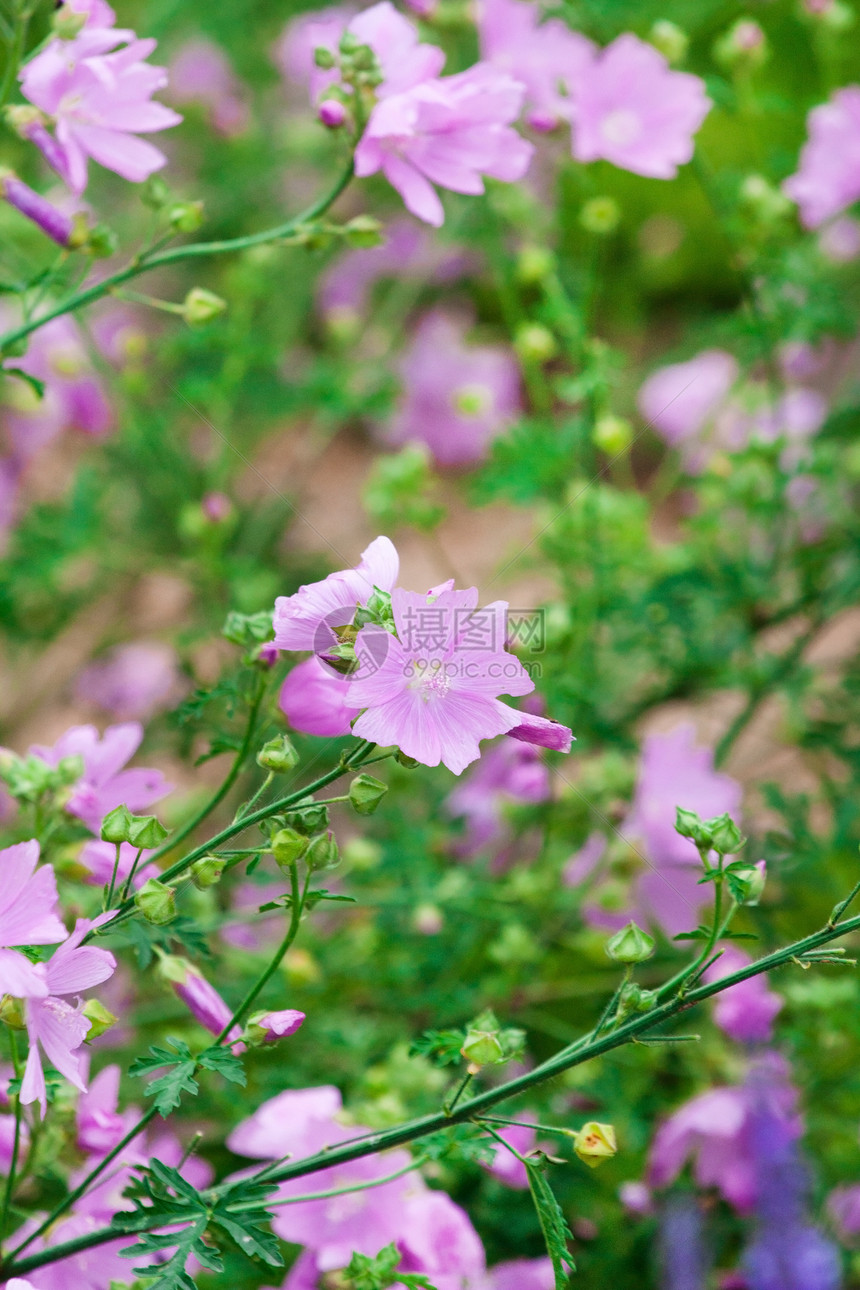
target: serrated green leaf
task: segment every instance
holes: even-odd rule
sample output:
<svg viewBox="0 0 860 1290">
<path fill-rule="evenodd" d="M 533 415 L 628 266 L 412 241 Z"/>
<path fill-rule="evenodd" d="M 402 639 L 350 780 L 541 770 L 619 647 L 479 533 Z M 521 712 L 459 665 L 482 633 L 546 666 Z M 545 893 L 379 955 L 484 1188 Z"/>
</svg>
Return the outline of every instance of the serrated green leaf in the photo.
<svg viewBox="0 0 860 1290">
<path fill-rule="evenodd" d="M 414 1040 L 409 1049 L 409 1056 L 423 1055 L 428 1057 L 440 1066 L 456 1064 L 462 1060 L 461 1052 L 466 1036 L 464 1031 L 456 1030 L 431 1030 Z"/>
<path fill-rule="evenodd" d="M 241 1059 L 232 1052 L 229 1048 L 216 1045 L 202 1052 L 197 1059 L 198 1064 L 202 1067 L 220 1074 L 229 1081 L 244 1087 L 246 1083 L 246 1076 Z"/>
<path fill-rule="evenodd" d="M 532 1197 L 536 1209 L 555 1277 L 555 1290 L 567 1290 L 569 1279 L 565 1265 L 575 1272 L 575 1264 L 568 1251 L 567 1242 L 572 1239 L 572 1235 L 556 1198 L 541 1168 L 526 1161 L 525 1165 Z"/>
</svg>

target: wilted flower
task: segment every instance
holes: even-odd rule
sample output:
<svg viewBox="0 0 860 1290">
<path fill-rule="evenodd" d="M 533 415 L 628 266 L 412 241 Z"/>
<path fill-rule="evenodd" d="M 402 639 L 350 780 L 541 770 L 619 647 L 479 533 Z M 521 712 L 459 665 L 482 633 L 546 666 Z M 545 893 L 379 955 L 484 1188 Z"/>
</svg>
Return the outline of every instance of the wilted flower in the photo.
<svg viewBox="0 0 860 1290">
<path fill-rule="evenodd" d="M 782 189 L 799 206 L 802 223 L 808 228 L 816 228 L 860 199 L 860 86 L 852 85 L 836 91 L 825 104 L 819 105 L 810 112 L 807 121 L 809 137 L 801 152 L 799 170 L 785 181 Z"/>
<path fill-rule="evenodd" d="M 694 151 L 693 138 L 711 107 L 703 81 L 697 76 L 671 69 L 663 55 L 652 45 L 627 32 L 582 66 L 573 91 L 573 156 L 583 163 L 603 158 L 622 168 L 648 177 L 673 179 L 679 166 L 691 160 Z"/>
</svg>

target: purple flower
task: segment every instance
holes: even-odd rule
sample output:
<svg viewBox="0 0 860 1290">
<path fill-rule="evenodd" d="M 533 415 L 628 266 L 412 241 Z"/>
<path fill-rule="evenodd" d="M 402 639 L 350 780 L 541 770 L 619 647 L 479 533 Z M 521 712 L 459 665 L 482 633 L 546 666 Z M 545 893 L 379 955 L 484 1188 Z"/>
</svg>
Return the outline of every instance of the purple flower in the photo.
<svg viewBox="0 0 860 1290">
<path fill-rule="evenodd" d="M 521 412 L 520 368 L 511 352 L 502 346 L 477 346 L 464 344 L 464 326 L 440 311 L 424 314 L 399 365 L 404 391 L 386 436 L 396 446 L 415 440 L 427 445 L 437 463 L 444 466 L 472 465 L 486 456 L 489 445 Z"/>
<path fill-rule="evenodd" d="M 479 741 L 516 728 L 522 716 L 496 697 L 501 693 L 523 695 L 535 687 L 519 660 L 504 651 L 506 603 L 497 602 L 477 612 L 478 592 L 474 588 L 468 591 L 444 591 L 430 602 L 426 596 L 397 589 L 391 595 L 397 638 L 371 625 L 360 630 L 355 650 L 362 663 L 352 682 L 353 701 L 365 709 L 353 726 L 354 734 L 384 745 L 396 745 L 406 754 L 429 766 L 443 763 L 457 775 L 480 756 Z"/>
<path fill-rule="evenodd" d="M 556 18 L 541 23 L 538 8 L 527 0 L 481 0 L 477 16 L 482 60 L 526 85 L 526 121 L 537 130 L 550 130 L 562 121 L 570 119 L 571 107 L 570 93 L 585 68 L 595 56 L 596 48 L 592 42 Z"/>
<path fill-rule="evenodd" d="M 770 1041 L 774 1019 L 783 1006 L 784 1000 L 768 988 L 765 975 L 758 975 L 729 988 L 717 996 L 714 1002 L 714 1021 L 729 1037 L 738 1042 L 759 1043 Z M 704 975 L 705 982 L 713 982 L 733 973 L 751 962 L 750 957 L 730 944 L 723 948 L 723 954 Z"/>
<path fill-rule="evenodd" d="M 271 1043 L 294 1034 L 301 1026 L 306 1018 L 306 1014 L 300 1011 L 292 1009 L 256 1013 L 249 1020 L 248 1025 L 254 1036 L 259 1038 L 260 1042 Z"/>
<path fill-rule="evenodd" d="M 737 380 L 739 371 L 737 360 L 725 350 L 704 350 L 690 360 L 660 368 L 647 379 L 639 391 L 638 401 L 641 414 L 670 445 L 677 447 L 697 438 L 722 404 Z"/>
<path fill-rule="evenodd" d="M 87 1090 L 79 1097 L 76 1110 L 77 1144 L 81 1150 L 96 1155 L 104 1155 L 117 1146 L 135 1121 L 136 1117 L 133 1110 L 122 1115 L 117 1111 L 121 1068 L 115 1064 L 106 1067 L 90 1082 Z"/>
<path fill-rule="evenodd" d="M 215 130 L 227 137 L 242 134 L 249 125 L 250 115 L 241 87 L 225 54 L 216 43 L 200 36 L 185 43 L 171 61 L 169 68 L 170 84 L 170 98 L 178 104 L 198 103 L 207 109 L 210 123 Z"/>
<path fill-rule="evenodd" d="M 702 1214 L 696 1201 L 690 1194 L 669 1197 L 661 1216 L 659 1244 L 663 1276 L 661 1282 L 662 1290 L 704 1290 L 708 1270 L 703 1238 Z"/>
<path fill-rule="evenodd" d="M 853 261 L 860 256 L 860 221 L 850 216 L 844 215 L 827 224 L 822 230 L 818 239 L 819 249 L 824 256 L 835 263 L 841 263 Z"/>
<path fill-rule="evenodd" d="M 111 952 L 92 946 L 81 946 L 81 941 L 90 930 L 111 917 L 113 913 L 104 913 L 94 920 L 78 919 L 74 930 L 42 967 L 48 997 L 28 997 L 26 1001 L 26 1019 L 29 1041 L 29 1051 L 21 1088 L 21 1102 L 27 1104 L 38 1101 L 44 1116 L 47 1104 L 46 1089 L 39 1050 L 43 1048 L 52 1065 L 82 1092 L 87 1090 L 75 1050 L 80 1047 L 91 1027 L 80 1006 L 74 1007 L 60 996 L 75 995 L 107 980 L 115 970 L 116 962 Z"/>
<path fill-rule="evenodd" d="M 265 1102 L 250 1116 L 233 1129 L 227 1139 L 227 1147 L 235 1153 L 257 1159 L 275 1159 L 288 1154 L 299 1158 L 313 1154 L 328 1145 L 332 1145 L 360 1130 L 348 1130 L 334 1118 L 342 1109 L 341 1093 L 333 1085 L 284 1091 Z"/>
<path fill-rule="evenodd" d="M 289 21 L 272 51 L 273 59 L 289 87 L 293 82 L 308 83 L 311 99 L 314 103 L 323 89 L 337 80 L 337 71 L 319 68 L 315 62 L 315 49 L 324 48 L 336 55 L 339 42 L 354 12 L 347 6 L 332 6 L 314 12 L 301 14 Z"/>
<path fill-rule="evenodd" d="M 160 954 L 159 973 L 169 982 L 178 998 L 186 1005 L 194 1018 L 214 1035 L 219 1035 L 232 1019 L 233 1011 L 211 984 L 188 960 L 172 955 Z M 234 1026 L 227 1037 L 234 1040 L 241 1033 L 239 1026 Z"/>
<path fill-rule="evenodd" d="M 54 871 L 48 864 L 36 870 L 39 857 L 39 844 L 35 839 L 11 846 L 0 851 L 3 880 L 0 890 L 0 994 L 7 993 L 15 997 L 48 995 L 44 966 L 32 964 L 25 955 L 10 947 L 21 946 L 48 945 L 66 940 L 67 930 L 54 912 L 58 897 Z"/>
<path fill-rule="evenodd" d="M 442 79 L 424 80 L 404 92 L 392 94 L 376 103 L 355 154 L 356 174 L 363 178 L 381 170 L 415 216 L 437 227 L 444 223 L 444 210 L 432 184 L 462 193 L 477 194 L 484 192 L 482 174 L 509 182 L 523 178 L 534 148 L 510 127 L 521 109 L 525 87 L 481 62 L 464 72 Z"/>
<path fill-rule="evenodd" d="M 101 738 L 93 725 L 72 727 L 51 747 L 35 745 L 28 751 L 54 767 L 64 758 L 79 757 L 83 763 L 83 775 L 76 783 L 65 809 L 83 821 L 93 833 L 98 833 L 105 815 L 119 805 L 125 804 L 132 813 L 138 813 L 167 795 L 173 787 L 158 770 L 142 769 L 123 769 L 143 739 L 143 727 L 135 721 L 106 728 Z"/>
<path fill-rule="evenodd" d="M 279 705 L 293 729 L 308 734 L 331 737 L 350 734 L 351 722 L 361 710 L 351 702 L 351 682 L 315 657 L 299 663 L 287 676 L 280 691 Z"/>
<path fill-rule="evenodd" d="M 351 623 L 359 604 L 366 604 L 376 586 L 387 593 L 393 589 L 399 570 L 399 557 L 390 539 L 380 536 L 364 550 L 358 567 L 331 574 L 324 580 L 301 587 L 293 595 L 276 599 L 274 615 L 274 642 L 280 650 L 310 650 L 324 654 L 335 642 L 334 628 Z"/>
<path fill-rule="evenodd" d="M 487 1270 L 484 1276 L 474 1283 L 470 1282 L 470 1290 L 554 1290 L 556 1280 L 551 1261 L 548 1257 L 533 1259 L 518 1259 L 500 1263 Z"/>
<path fill-rule="evenodd" d="M 836 1188 L 829 1195 L 827 1201 L 827 1212 L 837 1231 L 842 1242 L 846 1244 L 854 1244 L 853 1240 L 860 1232 L 860 1183 Z"/>
<path fill-rule="evenodd" d="M 87 872 L 86 881 L 96 886 L 104 886 L 112 880 L 117 859 L 115 844 L 95 839 L 91 839 L 84 844 L 78 857 L 78 862 Z M 116 868 L 116 881 L 122 885 L 128 878 L 134 868 L 133 886 L 139 888 L 150 875 L 145 872 L 150 863 L 149 857 L 154 853 L 150 850 L 142 850 L 138 861 L 138 849 L 126 841 L 120 844 L 119 862 Z"/>
<path fill-rule="evenodd" d="M 521 723 L 506 733 L 512 738 L 530 745 L 566 753 L 570 752 L 573 739 L 571 730 L 558 721 L 536 714 L 522 712 Z"/>
<path fill-rule="evenodd" d="M 137 718 L 146 719 L 170 706 L 180 683 L 176 653 L 170 645 L 155 641 L 140 641 L 117 647 L 82 671 L 77 680 L 75 688 L 76 698 L 92 703 L 121 719 Z"/>
<path fill-rule="evenodd" d="M 181 117 L 171 109 L 152 100 L 153 93 L 167 85 L 165 69 L 151 66 L 144 61 L 157 45 L 154 40 L 138 40 L 132 31 L 94 25 L 91 20 L 74 40 L 53 39 L 26 64 L 20 75 L 22 95 L 54 120 L 56 140 L 63 153 L 63 177 L 76 194 L 86 189 L 88 157 L 132 182 L 141 182 L 165 164 L 167 158 L 153 146 L 135 135 L 155 132 L 180 123 Z"/>
<path fill-rule="evenodd" d="M 537 750 L 531 746 L 501 741 L 490 748 L 464 780 L 456 786 L 446 800 L 445 809 L 453 817 L 465 817 L 466 833 L 459 845 L 464 855 L 473 855 L 485 847 L 501 842 L 506 837 L 505 806 L 513 802 L 539 802 L 547 800 L 551 794 L 549 773 Z"/>
<path fill-rule="evenodd" d="M 491 1173 L 507 1186 L 517 1189 L 526 1189 L 529 1185 L 526 1169 L 512 1152 L 506 1150 L 499 1145 L 494 1150 L 493 1160 L 487 1167 Z M 499 1136 L 507 1142 L 522 1156 L 526 1156 L 536 1148 L 536 1138 L 534 1129 L 520 1126 L 507 1126 L 497 1128 Z"/>
<path fill-rule="evenodd" d="M 405 1272 L 419 1272 L 425 1274 L 437 1290 L 460 1290 L 465 1285 L 482 1284 L 486 1260 L 482 1243 L 466 1212 L 444 1192 L 427 1189 L 416 1174 L 411 1180 L 409 1193 L 399 1218 L 400 1236 L 398 1243 L 402 1253 L 400 1268 Z"/>
<path fill-rule="evenodd" d="M 76 221 L 33 190 L 12 172 L 2 168 L 0 172 L 0 196 L 27 218 L 40 227 L 45 234 L 61 247 L 68 249 L 72 247 L 75 235 L 78 231 Z"/>
<path fill-rule="evenodd" d="M 694 151 L 693 138 L 712 106 L 700 77 L 670 69 L 667 60 L 656 48 L 627 32 L 579 69 L 578 79 L 573 87 L 573 155 L 581 163 L 605 159 L 622 168 L 644 176 L 665 179 L 674 178 L 680 165 L 690 161 Z"/>
<path fill-rule="evenodd" d="M 860 199 L 860 86 L 852 85 L 836 91 L 825 104 L 819 105 L 810 112 L 807 121 L 809 137 L 801 152 L 799 170 L 784 182 L 783 191 L 798 204 L 802 223 L 808 228 L 816 228 Z"/>
</svg>

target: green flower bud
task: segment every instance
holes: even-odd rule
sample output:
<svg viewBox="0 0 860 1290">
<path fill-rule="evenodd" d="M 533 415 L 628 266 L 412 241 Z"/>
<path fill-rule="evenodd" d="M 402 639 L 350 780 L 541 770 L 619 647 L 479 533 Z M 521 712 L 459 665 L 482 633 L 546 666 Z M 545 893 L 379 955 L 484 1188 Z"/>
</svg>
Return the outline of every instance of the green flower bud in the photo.
<svg viewBox="0 0 860 1290">
<path fill-rule="evenodd" d="M 388 785 L 368 774 L 361 773 L 351 782 L 348 795 L 350 803 L 355 811 L 361 815 L 369 815 L 374 813 L 382 799 L 388 791 Z"/>
<path fill-rule="evenodd" d="M 464 1043 L 460 1051 L 462 1056 L 469 1062 L 470 1073 L 475 1074 L 484 1066 L 492 1064 L 497 1064 L 504 1060 L 504 1051 L 497 1031 L 490 1031 L 470 1029 L 467 1033 Z"/>
<path fill-rule="evenodd" d="M 204 221 L 204 203 L 198 200 L 178 202 L 172 205 L 166 215 L 171 228 L 180 233 L 191 233 L 197 231 L 202 225 Z"/>
<path fill-rule="evenodd" d="M 223 857 L 209 855 L 200 858 L 191 865 L 190 876 L 192 883 L 198 890 L 205 890 L 219 882 L 222 876 L 226 862 Z"/>
<path fill-rule="evenodd" d="M 289 738 L 285 734 L 269 740 L 261 749 L 257 755 L 257 764 L 263 768 L 280 774 L 287 773 L 295 768 L 299 763 L 299 755 Z"/>
<path fill-rule="evenodd" d="M 383 227 L 379 220 L 369 215 L 361 215 L 353 218 L 345 225 L 343 231 L 348 246 L 365 248 L 378 246 L 384 244 Z"/>
<path fill-rule="evenodd" d="M 183 316 L 190 327 L 205 326 L 225 312 L 228 306 L 226 301 L 209 290 L 195 286 L 188 292 L 183 303 Z"/>
<path fill-rule="evenodd" d="M 279 867 L 288 868 L 294 865 L 304 855 L 308 848 L 308 838 L 294 829 L 287 827 L 280 830 L 273 835 L 270 842 L 270 849 Z"/>
<path fill-rule="evenodd" d="M 746 177 L 741 185 L 740 194 L 742 200 L 749 210 L 765 224 L 772 224 L 784 218 L 794 209 L 794 205 L 788 197 L 761 175 L 753 174 Z"/>
<path fill-rule="evenodd" d="M 632 443 L 633 435 L 633 428 L 630 422 L 623 418 L 612 415 L 606 415 L 597 420 L 592 431 L 592 440 L 596 447 L 613 457 L 627 451 Z"/>
<path fill-rule="evenodd" d="M 27 1028 L 23 1009 L 23 1000 L 15 998 L 7 993 L 0 1000 L 0 1020 L 12 1029 L 21 1030 Z"/>
<path fill-rule="evenodd" d="M 556 262 L 554 254 L 547 248 L 535 246 L 527 246 L 522 249 L 517 256 L 516 269 L 517 280 L 524 286 L 537 286 L 546 280 L 554 271 Z"/>
<path fill-rule="evenodd" d="M 514 347 L 521 358 L 527 362 L 540 364 L 548 361 L 555 357 L 558 351 L 557 343 L 551 331 L 541 323 L 528 323 L 518 327 L 514 340 Z"/>
<path fill-rule="evenodd" d="M 646 961 L 653 955 L 656 941 L 631 920 L 627 925 L 612 936 L 607 942 L 605 948 L 607 955 L 615 961 L 627 964 L 634 964 Z"/>
<path fill-rule="evenodd" d="M 176 914 L 175 893 L 173 889 L 157 879 L 150 878 L 135 895 L 134 903 L 146 920 L 158 926 L 165 925 L 172 921 Z"/>
<path fill-rule="evenodd" d="M 703 829 L 709 835 L 711 847 L 721 855 L 734 854 L 744 846 L 746 840 L 741 833 L 738 827 L 727 813 L 704 822 Z"/>
<path fill-rule="evenodd" d="M 319 46 L 314 49 L 314 62 L 317 67 L 326 70 L 333 69 L 336 65 L 337 60 L 334 54 L 327 48 L 323 46 Z"/>
<path fill-rule="evenodd" d="M 578 1158 L 591 1168 L 596 1168 L 617 1153 L 617 1144 L 614 1126 L 593 1121 L 587 1123 L 577 1132 L 567 1132 L 573 1141 L 573 1149 Z"/>
<path fill-rule="evenodd" d="M 71 246 L 86 246 L 86 250 L 96 258 L 107 258 L 114 254 L 118 248 L 119 242 L 116 232 L 102 222 L 91 228 L 87 228 L 86 224 L 81 222 L 69 244 Z"/>
<path fill-rule="evenodd" d="M 130 828 L 134 819 L 131 813 L 125 805 L 120 805 L 112 810 L 105 816 L 101 826 L 100 837 L 104 841 L 116 844 L 130 841 Z"/>
<path fill-rule="evenodd" d="M 686 810 L 680 807 L 676 807 L 676 816 L 675 831 L 682 836 L 695 841 L 701 835 L 702 823 L 700 817 L 696 812 Z"/>
<path fill-rule="evenodd" d="M 607 196 L 593 198 L 586 202 L 580 211 L 579 222 L 585 230 L 595 235 L 608 235 L 615 231 L 621 219 L 621 211 L 617 203 L 613 198 Z"/>
<path fill-rule="evenodd" d="M 328 810 L 326 806 L 315 802 L 310 797 L 298 803 L 296 807 L 285 813 L 284 819 L 286 824 L 304 834 L 310 835 L 327 827 L 329 821 Z"/>
<path fill-rule="evenodd" d="M 118 1018 L 97 1000 L 91 998 L 86 1001 L 83 1008 L 83 1014 L 90 1022 L 90 1028 L 86 1036 L 86 1042 L 90 1042 L 104 1034 L 117 1022 Z"/>
<path fill-rule="evenodd" d="M 753 906 L 758 904 L 766 884 L 766 870 L 764 860 L 755 865 L 742 867 L 730 866 L 726 872 L 730 890 L 733 897 L 740 904 Z"/>
<path fill-rule="evenodd" d="M 315 871 L 335 868 L 340 862 L 340 855 L 338 845 L 333 834 L 330 830 L 326 833 L 319 835 L 311 839 L 306 854 L 306 859 L 309 869 Z"/>
<path fill-rule="evenodd" d="M 675 23 L 665 19 L 656 21 L 652 26 L 648 35 L 648 41 L 659 50 L 670 64 L 675 65 L 682 63 L 686 57 L 689 41 L 687 34 Z"/>
<path fill-rule="evenodd" d="M 726 68 L 739 70 L 750 69 L 760 66 L 766 61 L 769 51 L 764 31 L 758 23 L 751 19 L 742 18 L 737 21 L 716 41 L 713 50 L 716 61 Z"/>
<path fill-rule="evenodd" d="M 141 199 L 146 206 L 154 210 L 161 210 L 170 199 L 170 191 L 164 179 L 159 175 L 155 174 L 150 176 L 140 190 Z"/>
<path fill-rule="evenodd" d="M 129 825 L 128 834 L 128 840 L 136 847 L 140 849 L 150 849 L 158 847 L 168 836 L 169 832 L 155 816 L 143 817 L 133 817 Z"/>
</svg>

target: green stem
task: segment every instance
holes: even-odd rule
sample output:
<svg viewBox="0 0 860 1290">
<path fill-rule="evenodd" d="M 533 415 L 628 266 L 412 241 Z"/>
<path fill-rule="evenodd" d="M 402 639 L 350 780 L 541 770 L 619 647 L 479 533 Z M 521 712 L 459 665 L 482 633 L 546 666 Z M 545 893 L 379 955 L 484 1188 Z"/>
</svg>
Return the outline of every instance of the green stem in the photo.
<svg viewBox="0 0 860 1290">
<path fill-rule="evenodd" d="M 7 349 L 53 319 L 75 311 L 102 298 L 118 286 L 148 271 L 185 260 L 237 252 L 283 239 L 291 235 L 302 225 L 327 211 L 352 180 L 354 173 L 353 159 L 351 155 L 349 163 L 330 190 L 304 211 L 283 224 L 258 233 L 226 240 L 192 244 L 158 253 L 144 252 L 134 258 L 127 266 L 99 282 L 68 297 L 45 314 L 20 326 L 0 338 L 0 351 Z"/>
<path fill-rule="evenodd" d="M 0 110 L 4 107 L 11 95 L 15 80 L 20 64 L 30 15 L 28 10 L 22 10 L 16 14 L 14 22 L 14 33 L 8 55 L 8 59 L 0 91 Z"/>
<path fill-rule="evenodd" d="M 355 1184 L 305 1195 L 286 1197 L 268 1202 L 270 1207 L 280 1206 L 324 1199 L 366 1190 L 392 1182 L 421 1167 L 427 1160 L 427 1156 L 420 1156 L 390 1175 L 360 1184 Z M 255 1201 L 233 1207 L 228 1205 L 228 1212 L 241 1212 L 246 1209 L 259 1209 L 259 1202 Z"/>
<path fill-rule="evenodd" d="M 483 1119 L 479 1119 L 475 1122 L 496 1140 L 502 1147 L 513 1155 L 519 1162 L 525 1166 L 527 1162 L 521 1154 L 495 1130 L 492 1128 L 490 1123 Z"/>
<path fill-rule="evenodd" d="M 133 862 L 127 878 L 123 886 L 121 894 L 121 900 L 126 900 L 132 887 L 133 882 L 142 854 L 142 848 L 137 853 Z"/>
<path fill-rule="evenodd" d="M 5 1239 L 7 1226 L 15 1187 L 17 1167 L 20 1146 L 21 1124 L 23 1110 L 19 1092 L 14 1095 L 15 1109 L 15 1120 L 12 1152 L 0 1215 L 0 1249 Z M 10 1029 L 10 1042 L 13 1065 L 16 1077 L 20 1078 L 21 1072 L 16 1039 L 14 1031 Z"/>
<path fill-rule="evenodd" d="M 269 787 L 274 779 L 274 772 L 270 771 L 260 786 L 250 799 L 237 810 L 234 820 L 238 820 L 250 812 Z"/>
<path fill-rule="evenodd" d="M 121 854 L 121 843 L 117 842 L 115 845 L 115 858 L 110 881 L 104 895 L 104 903 L 103 910 L 107 911 L 110 907 L 116 883 Z"/>
</svg>

